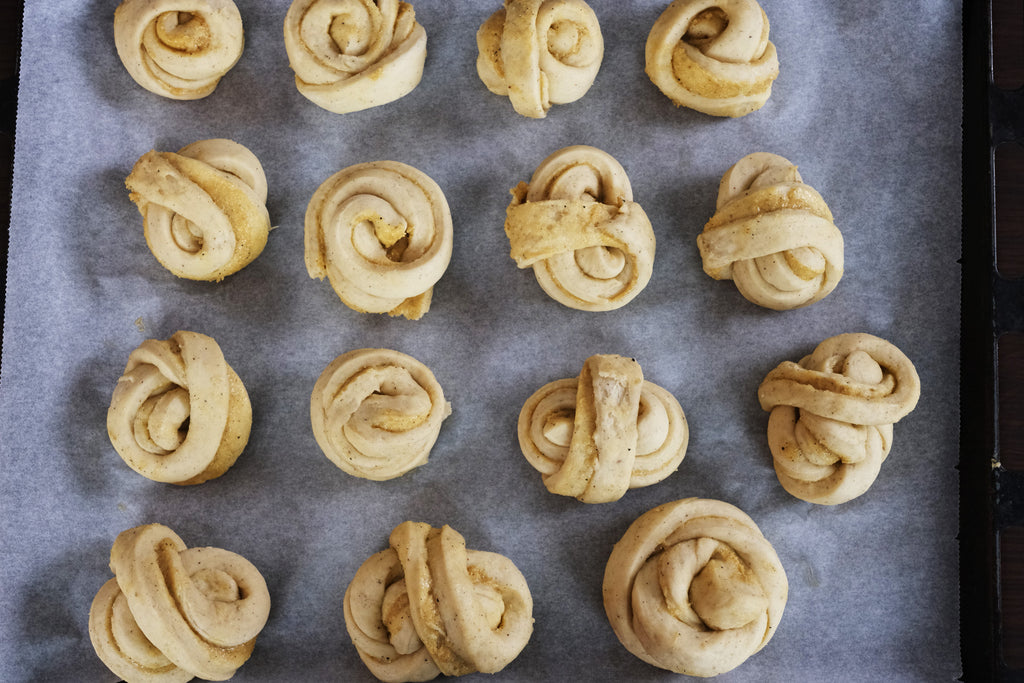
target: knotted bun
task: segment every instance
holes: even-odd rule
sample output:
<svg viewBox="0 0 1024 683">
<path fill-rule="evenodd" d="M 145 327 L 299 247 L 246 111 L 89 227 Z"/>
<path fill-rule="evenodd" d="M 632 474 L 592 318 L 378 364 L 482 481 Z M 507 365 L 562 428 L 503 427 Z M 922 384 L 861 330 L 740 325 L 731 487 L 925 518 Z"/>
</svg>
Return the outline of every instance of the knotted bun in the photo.
<svg viewBox="0 0 1024 683">
<path fill-rule="evenodd" d="M 233 0 L 123 0 L 114 13 L 114 34 L 116 50 L 124 66 L 135 81 L 147 90 L 163 97 L 180 100 L 200 99 L 212 93 L 221 79 L 239 60 L 244 48 L 244 36 L 241 16 Z"/>
<path fill-rule="evenodd" d="M 341 355 L 328 365 L 317 380 L 312 393 L 310 407 L 313 432 L 322 451 L 337 466 L 351 475 L 374 480 L 392 479 L 426 463 L 444 420 L 452 411 L 433 373 L 422 363 L 409 355 L 389 349 L 358 349 Z"/>
<path fill-rule="evenodd" d="M 513 198 L 506 211 L 505 230 L 510 242 L 511 256 L 520 268 L 531 267 L 542 289 L 557 301 L 571 308 L 588 311 L 608 311 L 624 306 L 646 287 L 652 274 L 655 249 L 655 236 L 650 222 L 640 205 L 634 201 L 630 182 L 622 166 L 610 155 L 594 147 L 579 145 L 557 150 L 541 162 L 528 183 L 521 183 L 512 190 Z"/>
<path fill-rule="evenodd" d="M 409 94 L 421 80 L 426 54 L 426 31 L 416 20 L 413 5 L 397 0 L 294 0 L 287 13 L 284 24 L 284 43 L 291 67 L 295 73 L 296 87 L 302 95 L 322 108 L 335 113 L 347 113 L 386 104 Z"/>
<path fill-rule="evenodd" d="M 179 331 L 166 340 L 148 339 L 130 353 L 128 362 L 114 389 L 107 415 L 107 431 L 115 450 L 133 470 L 152 480 L 183 485 L 196 484 L 221 476 L 233 465 L 247 444 L 252 422 L 252 410 L 248 395 L 239 377 L 226 361 L 219 346 L 213 338 L 196 332 Z"/>
<path fill-rule="evenodd" d="M 189 144 L 176 153 L 151 151 L 142 156 L 135 164 L 125 183 L 131 192 L 130 197 L 143 217 L 146 242 L 159 262 L 178 277 L 194 280 L 219 281 L 245 267 L 264 250 L 271 227 L 266 205 L 268 188 L 263 166 L 251 151 L 237 142 L 225 139 L 208 139 Z"/>
<path fill-rule="evenodd" d="M 783 157 L 768 153 L 754 153 L 744 157 L 725 173 L 720 183 L 715 213 L 696 240 L 705 272 L 716 280 L 731 279 L 744 297 L 755 304 L 776 310 L 786 310 L 809 305 L 825 297 L 835 288 L 843 274 L 844 241 L 828 207 L 818 192 L 803 181 L 795 166 Z"/>
<path fill-rule="evenodd" d="M 546 488 L 553 493 L 574 497 L 586 503 L 612 502 L 622 497 L 628 489 L 646 486 L 662 481 L 678 468 L 685 455 L 689 433 L 683 410 L 670 392 L 644 379 L 639 365 L 635 360 L 613 355 L 596 355 L 587 359 L 578 378 L 561 379 L 544 385 L 527 400 L 520 413 L 517 429 L 520 448 L 530 464 L 541 473 Z"/>
<path fill-rule="evenodd" d="M 819 504 L 839 504 L 860 496 L 873 484 L 892 445 L 893 425 L 913 410 L 920 396 L 920 381 L 914 365 L 902 351 L 886 340 L 865 333 L 846 333 L 826 339 L 813 352 L 798 363 L 784 361 L 769 373 L 759 387 L 758 398 L 763 409 L 769 411 L 768 440 L 778 478 L 785 489 L 797 498 Z"/>
<path fill-rule="evenodd" d="M 503 7 L 490 16 L 477 33 L 478 58 L 476 63 L 478 75 L 492 93 L 508 97 L 517 113 L 530 118 L 543 118 L 552 105 L 572 102 L 582 98 L 592 85 L 602 62 L 604 51 L 603 39 L 596 14 L 584 0 L 506 0 Z"/>
<path fill-rule="evenodd" d="M 627 650 L 652 665 L 685 675 L 711 677 L 734 669 L 768 644 L 778 627 L 788 598 L 788 580 L 777 554 L 750 517 L 734 506 L 718 500 L 690 498 L 660 505 L 637 518 L 613 548 L 607 563 L 603 583 L 604 609 L 615 633 Z"/>
<path fill-rule="evenodd" d="M 391 531 L 389 548 L 370 557 L 357 571 L 344 596 L 345 625 L 362 661 L 379 680 L 391 682 L 430 680 L 440 674 L 453 677 L 474 672 L 495 673 L 506 667 L 524 649 L 532 633 L 532 599 L 526 580 L 512 562 L 501 554 L 467 549 L 464 538 L 450 527 L 432 528 L 429 524 L 406 521 Z"/>
<path fill-rule="evenodd" d="M 778 75 L 779 65 L 775 47 L 768 39 L 770 22 L 756 0 L 675 0 L 661 14 L 652 28 L 645 47 L 646 72 L 654 84 L 675 103 L 714 116 L 740 117 L 761 108 L 770 96 L 772 83 Z"/>
<path fill-rule="evenodd" d="M 340 299 L 352 310 L 418 319 L 429 310 L 434 286 L 441 278 L 450 262 L 453 245 L 452 218 L 446 198 L 437 183 L 421 171 L 401 162 L 380 161 L 357 164 L 341 170 L 324 181 L 311 198 L 305 216 L 305 262 L 309 277 L 320 279 L 327 277 Z"/>
<path fill-rule="evenodd" d="M 240 555 L 217 548 L 188 548 L 172 530 L 158 523 L 135 527 L 119 534 L 111 550 L 110 566 L 115 575 L 96 594 L 89 613 L 89 635 L 96 653 L 114 674 L 129 682 L 169 683 L 198 677 L 208 680 L 229 680 L 252 653 L 256 639 L 269 617 L 270 599 L 266 584 L 258 569 Z"/>
</svg>

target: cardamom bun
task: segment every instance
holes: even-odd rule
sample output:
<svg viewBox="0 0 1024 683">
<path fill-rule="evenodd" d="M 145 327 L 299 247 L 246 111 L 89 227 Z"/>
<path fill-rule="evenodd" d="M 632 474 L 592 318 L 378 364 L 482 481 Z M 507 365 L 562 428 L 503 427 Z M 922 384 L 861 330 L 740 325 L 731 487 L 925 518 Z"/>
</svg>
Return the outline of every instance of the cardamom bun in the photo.
<svg viewBox="0 0 1024 683">
<path fill-rule="evenodd" d="M 447 200 L 437 183 L 421 171 L 401 162 L 379 161 L 357 164 L 337 172 L 321 184 L 309 202 L 305 216 L 305 262 L 309 277 L 317 279 L 327 278 L 343 303 L 353 310 L 419 319 L 429 310 L 435 285 L 448 267 L 453 249 L 452 218 Z"/>
<path fill-rule="evenodd" d="M 179 331 L 166 340 L 147 339 L 130 353 L 128 362 L 114 389 L 107 415 L 107 431 L 113 446 L 124 461 L 136 472 L 155 481 L 184 485 L 198 484 L 222 475 L 233 465 L 247 444 L 252 422 L 251 404 L 243 383 L 225 359 L 217 342 L 209 336 L 189 331 Z"/>
<path fill-rule="evenodd" d="M 265 248 L 271 226 L 266 204 L 268 188 L 264 169 L 254 154 L 241 144 L 227 139 L 208 139 L 189 144 L 176 153 L 149 151 L 138 160 L 126 180 L 129 196 L 143 217 L 145 238 L 150 249 L 160 263 L 178 277 L 194 280 L 219 281 L 250 264 Z"/>
<path fill-rule="evenodd" d="M 251 656 L 256 638 L 268 620 L 271 599 L 264 579 L 253 563 L 230 551 L 209 547 L 188 548 L 172 530 L 162 524 L 147 524 L 124 531 L 117 537 L 111 551 L 110 567 L 116 576 L 103 585 L 90 606 L 89 635 L 97 655 L 113 673 L 129 683 L 178 683 L 197 677 L 208 680 L 228 680 Z"/>
<path fill-rule="evenodd" d="M 785 361 L 768 373 L 757 390 L 761 408 L 770 412 L 767 431 L 776 474 L 783 487 L 793 496 L 812 503 L 831 505 L 844 503 L 865 493 L 876 479 L 892 445 L 894 424 L 915 409 L 920 396 L 920 379 L 913 364 L 905 354 L 888 341 L 866 333 L 846 333 L 826 339 L 798 363 Z"/>
<path fill-rule="evenodd" d="M 476 64 L 479 77 L 492 93 L 508 97 L 517 113 L 530 118 L 544 118 L 552 104 L 564 104 L 579 100 L 589 90 L 599 70 L 604 55 L 604 44 L 597 16 L 584 0 L 506 0 L 505 4 L 483 23 L 477 33 L 478 58 Z"/>
<path fill-rule="evenodd" d="M 607 563 L 603 583 L 603 600 L 606 614 L 617 637 L 630 652 L 649 664 L 687 676 L 711 677 L 734 669 L 767 645 L 776 632 L 788 598 L 788 580 L 778 556 L 752 519 L 737 507 L 719 500 L 687 498 L 658 506 L 638 517 L 614 546 Z"/>
<path fill-rule="evenodd" d="M 431 450 L 439 434 L 443 420 L 451 414 L 451 407 L 433 373 L 422 363 L 409 355 L 389 349 L 358 349 L 341 355 L 328 365 L 317 380 L 311 396 L 310 410 L 313 433 L 322 451 L 336 466 L 351 475 L 372 480 L 392 480 L 427 462 Z"/>
<path fill-rule="evenodd" d="M 240 14 L 233 0 L 123 0 L 114 12 L 114 38 L 118 56 L 133 79 L 145 89 L 163 97 L 180 100 L 200 99 L 212 93 L 221 79 L 238 61 L 244 49 L 244 33 Z"/>
<path fill-rule="evenodd" d="M 450 527 L 434 528 L 425 523 L 406 521 L 396 527 L 389 536 L 389 548 L 368 558 L 357 571 L 344 596 L 343 607 L 347 631 L 361 659 L 377 679 L 393 683 L 430 680 L 440 674 L 456 676 L 477 672 L 494 673 L 502 670 L 518 656 L 528 642 L 533 630 L 532 598 L 525 578 L 508 558 L 497 553 L 467 549 L 464 537 Z"/>
<path fill-rule="evenodd" d="M 655 251 L 655 235 L 649 219 L 639 204 L 633 201 L 631 185 L 623 167 L 608 153 L 590 146 L 576 145 L 557 150 L 542 161 L 528 183 L 521 183 L 511 190 L 513 197 L 506 211 L 505 231 L 511 246 L 511 256 L 520 269 L 532 268 L 540 287 L 552 298 L 570 308 L 588 311 L 607 311 L 622 307 L 636 297 L 647 285 L 652 274 Z"/>
<path fill-rule="evenodd" d="M 295 0 L 289 8 L 284 21 L 284 43 L 298 91 L 315 104 L 333 113 L 348 113 L 383 105 L 409 94 L 421 81 L 426 55 L 426 31 L 416 20 L 413 5 L 397 0 L 377 0 L 373 2 L 340 2 L 336 0 Z"/>
<path fill-rule="evenodd" d="M 843 274 L 844 241 L 831 212 L 819 193 L 803 182 L 796 166 L 781 156 L 763 152 L 746 155 L 724 174 L 719 186 L 716 210 L 697 239 L 704 271 L 715 280 L 733 280 L 741 295 L 755 304 L 775 310 L 787 310 L 809 305 L 820 300 L 833 291 Z"/>
<path fill-rule="evenodd" d="M 520 447 L 528 462 L 541 473 L 544 484 L 550 492 L 573 497 L 585 503 L 612 502 L 622 497 L 628 489 L 647 486 L 661 481 L 677 470 L 685 455 L 689 436 L 687 420 L 678 402 L 666 389 L 644 379 L 640 366 L 635 360 L 611 354 L 592 356 L 586 360 L 578 378 L 561 379 L 544 385 L 527 400 L 520 413 L 517 428 Z"/>
<path fill-rule="evenodd" d="M 775 45 L 769 41 L 769 21 L 763 10 L 755 0 L 674 0 L 657 19 L 649 34 L 645 48 L 645 70 L 652 82 L 674 103 L 712 116 L 741 117 L 761 108 L 770 97 L 772 85 L 780 70 Z"/>
</svg>

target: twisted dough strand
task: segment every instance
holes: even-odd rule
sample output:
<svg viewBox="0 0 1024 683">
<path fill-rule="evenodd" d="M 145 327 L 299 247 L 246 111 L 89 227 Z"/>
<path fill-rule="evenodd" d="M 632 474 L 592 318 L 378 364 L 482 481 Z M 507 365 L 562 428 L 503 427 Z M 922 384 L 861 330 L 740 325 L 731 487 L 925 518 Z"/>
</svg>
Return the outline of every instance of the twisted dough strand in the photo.
<svg viewBox="0 0 1024 683">
<path fill-rule="evenodd" d="M 429 309 L 434 286 L 444 273 L 450 261 L 453 244 L 452 219 L 447 201 L 440 187 L 424 173 L 401 162 L 379 161 L 354 165 L 332 175 L 314 192 L 305 214 L 305 262 L 310 278 L 322 279 L 326 276 L 340 299 L 353 310 L 419 319 Z"/>
<path fill-rule="evenodd" d="M 438 529 L 427 524 L 406 521 L 391 531 L 389 548 L 372 556 L 360 567 L 346 591 L 344 602 L 345 625 L 362 661 L 379 680 L 391 682 L 430 680 L 440 674 L 455 676 L 476 672 L 497 673 L 514 660 L 526 645 L 532 633 L 532 599 L 525 578 L 508 558 L 496 553 L 466 549 L 464 537 L 447 525 Z"/>
<path fill-rule="evenodd" d="M 421 80 L 426 54 L 426 31 L 416 20 L 413 5 L 397 0 L 295 0 L 289 8 L 284 25 L 284 42 L 298 91 L 320 107 L 335 113 L 346 113 L 378 106 L 399 99 L 413 90 Z"/>
<path fill-rule="evenodd" d="M 528 462 L 541 473 L 546 488 L 553 493 L 575 497 L 585 503 L 609 502 L 620 499 L 628 489 L 647 486 L 663 480 L 678 468 L 685 455 L 689 433 L 684 413 L 675 397 L 663 388 L 643 379 L 642 372 L 635 360 L 612 355 L 599 355 L 588 358 L 579 377 L 557 380 L 542 387 L 527 400 L 520 413 L 517 428 L 520 447 Z"/>
<path fill-rule="evenodd" d="M 772 83 L 778 75 L 779 67 L 775 46 L 768 40 L 769 23 L 766 15 L 755 0 L 675 0 L 664 11 L 652 28 L 645 47 L 646 72 L 656 86 L 675 103 L 714 116 L 741 117 L 762 107 L 770 96 Z"/>
<path fill-rule="evenodd" d="M 894 345 L 873 335 L 858 333 L 847 333 L 826 339 L 813 352 L 798 363 L 785 361 L 770 372 L 759 387 L 758 398 L 763 409 L 769 411 L 768 439 L 777 476 L 784 488 L 797 498 L 819 504 L 840 504 L 863 494 L 877 478 L 881 465 L 891 449 L 894 424 L 912 411 L 920 397 L 920 381 L 912 362 Z"/>
<path fill-rule="evenodd" d="M 191 143 L 176 153 L 149 151 L 138 160 L 126 180 L 126 187 L 131 191 L 130 198 L 143 216 L 146 241 L 154 255 L 163 266 L 179 277 L 195 280 L 218 281 L 251 263 L 264 250 L 270 228 L 270 219 L 266 208 L 267 182 L 262 165 L 251 151 L 236 142 L 225 139 L 211 139 Z"/>
<path fill-rule="evenodd" d="M 477 34 L 478 57 L 477 74 L 492 93 L 509 97 L 515 111 L 529 118 L 543 118 L 552 105 L 572 102 L 582 98 L 592 84 L 600 67 L 604 51 L 603 40 L 598 19 L 588 4 L 582 0 L 508 0 L 480 28 Z"/>
<path fill-rule="evenodd" d="M 605 311 L 622 307 L 638 295 L 651 279 L 655 250 L 655 236 L 649 220 L 640 205 L 634 202 L 630 183 L 623 168 L 613 157 L 594 147 L 580 145 L 563 148 L 548 156 L 536 169 L 529 183 L 521 183 L 512 190 L 513 198 L 506 211 L 505 230 L 510 242 L 511 256 L 520 268 L 532 267 L 540 287 L 557 301 L 570 308 L 589 311 Z"/>
<path fill-rule="evenodd" d="M 115 450 L 133 470 L 152 480 L 183 485 L 197 484 L 221 476 L 234 464 L 247 443 L 251 427 L 252 411 L 248 395 L 239 377 L 226 361 L 216 341 L 200 333 L 179 331 L 166 340 L 146 340 L 130 354 L 125 370 L 115 386 L 107 416 L 107 431 Z"/>
<path fill-rule="evenodd" d="M 660 505 L 636 519 L 610 553 L 603 580 L 603 597 L 606 614 L 617 637 L 630 652 L 652 665 L 686 675 L 709 677 L 734 669 L 765 646 L 776 632 L 788 597 L 788 580 L 777 555 L 751 518 L 737 508 L 722 501 L 690 498 Z"/>
<path fill-rule="evenodd" d="M 148 91 L 168 98 L 182 100 L 200 99 L 212 93 L 221 79 L 239 60 L 244 46 L 242 19 L 233 0 L 125 0 L 115 9 L 114 22 L 115 44 L 119 57 L 133 79 Z"/>
<path fill-rule="evenodd" d="M 265 581 L 257 569 L 242 556 L 217 548 L 187 548 L 181 538 L 163 524 L 149 524 L 130 529 L 118 535 L 112 549 L 110 565 L 115 576 L 100 589 L 93 601 L 89 617 L 89 636 L 98 655 L 111 671 L 128 682 L 145 681 L 159 682 L 186 681 L 196 676 L 209 680 L 227 680 L 250 657 L 256 638 L 269 617 L 270 600 Z"/>
<path fill-rule="evenodd" d="M 716 211 L 696 240 L 705 272 L 716 280 L 732 279 L 743 296 L 753 303 L 776 310 L 786 310 L 808 305 L 825 297 L 835 288 L 843 274 L 843 238 L 827 205 L 816 191 L 804 183 L 796 167 L 783 157 L 767 153 L 753 153 L 740 160 L 724 174 L 719 187 Z"/>
<path fill-rule="evenodd" d="M 451 412 L 451 405 L 444 397 L 440 384 L 425 365 L 407 354 L 387 349 L 359 349 L 342 354 L 326 367 L 314 386 L 310 407 L 313 432 L 324 454 L 337 466 L 351 475 L 374 480 L 386 480 L 398 477 L 425 463 L 439 434 L 442 422 Z"/>
</svg>

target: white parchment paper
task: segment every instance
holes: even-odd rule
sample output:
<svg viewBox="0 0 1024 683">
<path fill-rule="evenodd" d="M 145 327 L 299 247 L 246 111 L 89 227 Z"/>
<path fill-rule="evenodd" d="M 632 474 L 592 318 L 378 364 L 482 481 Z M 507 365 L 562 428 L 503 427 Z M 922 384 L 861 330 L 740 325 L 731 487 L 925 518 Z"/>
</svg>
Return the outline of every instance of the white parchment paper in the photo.
<svg viewBox="0 0 1024 683">
<path fill-rule="evenodd" d="M 607 53 L 594 85 L 582 101 L 553 108 L 545 120 L 524 119 L 475 75 L 475 30 L 498 5 L 497 0 L 416 0 L 415 10 L 429 37 L 423 81 L 410 95 L 383 107 L 341 116 L 321 110 L 296 92 L 281 37 L 286 0 L 237 0 L 247 30 L 245 53 L 214 94 L 201 101 L 177 102 L 154 96 L 132 82 L 113 49 L 113 0 L 58 0 L 26 3 L 0 400 L 0 582 L 0 678 L 6 681 L 110 680 L 88 642 L 87 615 L 92 596 L 108 578 L 109 548 L 119 531 L 147 522 L 167 523 L 190 545 L 215 545 L 244 555 L 264 573 L 274 602 L 270 619 L 238 681 L 371 681 L 344 630 L 341 596 L 360 563 L 385 546 L 390 529 L 405 519 L 452 525 L 472 547 L 508 555 L 526 576 L 535 599 L 535 631 L 527 648 L 498 678 L 513 681 L 649 681 L 679 678 L 639 661 L 619 644 L 603 614 L 600 585 L 609 549 L 638 515 L 663 502 L 691 496 L 723 499 L 750 513 L 777 550 L 790 580 L 789 603 L 771 644 L 722 680 L 950 681 L 960 674 L 956 561 L 960 183 L 960 2 L 763 0 L 782 69 L 766 107 L 740 120 L 718 119 L 673 106 L 643 74 L 643 41 L 667 0 L 590 0 L 602 23 Z M 797 360 L 828 336 L 855 330 L 892 340 L 916 363 L 924 388 L 917 410 L 896 425 L 893 451 L 868 494 L 839 507 L 814 506 L 786 495 L 775 479 L 755 390 L 766 373 L 782 360 Z M 403 161 L 429 174 L 444 190 L 455 220 L 455 252 L 428 314 L 418 322 L 355 313 L 342 305 L 327 283 L 309 279 L 303 264 L 302 216 L 316 186 L 343 166 L 380 159 Z M 509 191 L 552 151 L 570 144 L 597 145 L 621 161 L 657 235 L 654 276 L 643 294 L 618 312 L 584 313 L 556 304 L 509 257 L 503 222 Z M 548 493 L 518 450 L 514 423 L 525 399 L 545 382 L 577 374 L 585 357 L 616 352 L 637 358 L 647 377 L 679 398 L 692 430 L 687 456 L 674 476 L 610 504 L 590 506 Z M 146 338 L 166 338 L 181 328 L 215 337 L 250 392 L 255 414 L 251 442 L 235 466 L 221 478 L 191 489 L 158 484 L 133 473 L 113 451 L 105 431 L 105 408 L 130 351 Z M 831 296 L 805 309 L 780 314 L 748 304 L 731 284 L 704 275 L 694 239 L 712 213 L 719 176 L 736 160 L 752 151 L 771 151 L 791 159 L 830 205 L 846 243 L 846 274 Z M 144 242 L 140 217 L 122 184 L 136 159 L 150 149 L 171 150 L 210 136 L 232 138 L 253 150 L 267 169 L 273 230 L 266 250 L 253 264 L 217 285 L 179 280 L 157 264 Z M 431 366 L 453 406 L 427 466 L 380 484 L 347 476 L 320 454 L 309 425 L 309 393 L 322 368 L 343 351 L 372 345 L 405 351 Z"/>
</svg>

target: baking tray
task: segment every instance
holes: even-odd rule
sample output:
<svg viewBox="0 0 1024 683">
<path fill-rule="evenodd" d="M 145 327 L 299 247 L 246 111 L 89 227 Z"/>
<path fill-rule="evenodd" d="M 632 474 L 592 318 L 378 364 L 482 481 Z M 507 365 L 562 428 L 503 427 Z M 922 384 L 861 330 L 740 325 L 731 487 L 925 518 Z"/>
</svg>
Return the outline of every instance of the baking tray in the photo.
<svg viewBox="0 0 1024 683">
<path fill-rule="evenodd" d="M 964 138 L 962 330 L 961 439 L 961 592 L 963 660 L 968 680 L 1024 680 L 1022 613 L 1021 547 L 1017 539 L 1024 520 L 1024 477 L 1014 453 L 1022 444 L 1021 403 L 1010 399 L 1024 380 L 1018 336 L 1024 329 L 1024 283 L 1019 276 L 1019 247 L 1024 224 L 1009 206 L 1021 207 L 1020 196 L 999 191 L 1005 187 L 1019 189 L 1022 166 L 997 162 L 1001 154 L 1017 161 L 1020 157 L 1012 147 L 1024 143 L 1024 111 L 1020 77 L 1023 57 L 1021 50 L 1021 3 L 966 3 L 964 29 Z M 1015 75 L 997 84 L 997 75 L 1011 70 Z"/>
<path fill-rule="evenodd" d="M 1013 579 L 1000 572 L 1000 567 L 1015 560 L 1001 541 L 1006 530 L 1020 525 L 1021 475 L 1000 463 L 999 444 L 1008 434 L 999 432 L 999 375 L 998 340 L 1007 333 L 1021 330 L 1021 290 L 1019 281 L 1001 277 L 995 267 L 994 146 L 1009 139 L 1020 139 L 1020 93 L 1002 91 L 991 83 L 990 3 L 964 2 L 964 51 L 963 230 L 961 421 L 960 504 L 961 637 L 964 680 L 1019 680 L 1022 669 L 1007 663 L 1006 654 L 1016 643 L 1007 644 L 1005 622 L 1021 618 L 1013 611 Z"/>
</svg>

